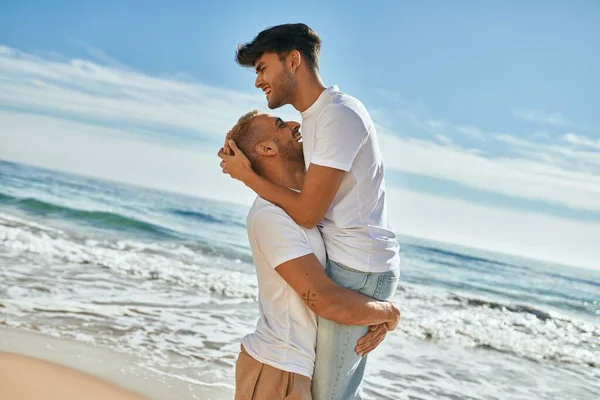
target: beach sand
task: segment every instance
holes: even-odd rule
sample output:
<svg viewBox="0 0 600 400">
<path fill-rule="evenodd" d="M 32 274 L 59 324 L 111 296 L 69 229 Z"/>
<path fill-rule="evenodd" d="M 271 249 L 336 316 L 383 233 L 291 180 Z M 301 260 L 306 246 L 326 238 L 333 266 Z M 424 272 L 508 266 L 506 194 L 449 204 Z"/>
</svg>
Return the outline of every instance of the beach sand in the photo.
<svg viewBox="0 0 600 400">
<path fill-rule="evenodd" d="M 76 400 L 116 399 L 121 400 L 166 400 L 175 399 L 179 400 L 194 399 L 220 400 L 233 398 L 233 389 L 211 385 L 189 379 L 181 379 L 163 371 L 145 368 L 135 357 L 92 345 L 65 339 L 60 339 L 27 331 L 3 327 L 0 330 L 0 399 L 5 400 Z"/>
</svg>

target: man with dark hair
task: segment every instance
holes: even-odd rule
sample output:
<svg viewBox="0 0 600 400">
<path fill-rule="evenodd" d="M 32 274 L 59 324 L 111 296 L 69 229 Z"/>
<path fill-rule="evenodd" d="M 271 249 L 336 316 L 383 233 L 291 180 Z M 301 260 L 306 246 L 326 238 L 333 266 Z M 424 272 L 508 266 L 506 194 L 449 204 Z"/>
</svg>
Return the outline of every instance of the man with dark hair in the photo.
<svg viewBox="0 0 600 400">
<path fill-rule="evenodd" d="M 321 42 L 319 36 L 305 24 L 286 24 L 273 27 L 263 31 L 251 42 L 245 45 L 240 46 L 236 54 L 236 60 L 240 65 L 248 67 L 254 67 L 256 59 L 266 52 L 276 52 L 282 59 L 295 49 L 301 52 L 306 58 L 306 62 L 310 69 L 317 71 Z"/>
<path fill-rule="evenodd" d="M 311 382 L 314 370 L 317 333 L 316 315 L 341 324 L 365 326 L 379 324 L 394 330 L 400 319 L 400 310 L 391 303 L 378 301 L 334 283 L 324 272 L 326 256 L 325 247 L 318 228 L 307 229 L 300 226 L 280 208 L 258 196 L 248 213 L 246 224 L 257 276 L 259 315 L 256 331 L 243 338 L 236 366 L 236 400 L 265 400 L 270 399 L 311 400 Z M 242 116 L 227 135 L 227 140 L 234 140 L 248 156 L 256 173 L 275 184 L 299 190 L 305 178 L 305 169 L 302 144 L 296 139 L 300 124 L 286 121 L 254 110 Z M 378 345 L 385 336 L 387 328 L 368 332 L 356 347 L 357 353 L 366 354 Z"/>
<path fill-rule="evenodd" d="M 260 197 L 280 207 L 298 224 L 308 229 L 318 226 L 325 244 L 328 258 L 325 273 L 338 284 L 379 300 L 388 300 L 394 295 L 399 277 L 399 245 L 395 234 L 387 219 L 383 161 L 378 144 L 375 126 L 363 104 L 355 98 L 341 92 L 337 86 L 324 87 L 319 72 L 319 57 L 321 42 L 317 34 L 305 24 L 285 24 L 262 31 L 254 40 L 238 48 L 236 60 L 242 65 L 255 67 L 257 75 L 255 86 L 265 93 L 269 108 L 273 109 L 290 104 L 301 113 L 304 161 L 307 171 L 300 192 L 271 182 L 252 170 L 250 161 L 231 139 L 219 153 L 223 172 L 241 181 L 256 192 Z M 366 327 L 345 325 L 319 317 L 316 359 L 312 390 L 314 400 L 349 400 L 362 398 L 362 386 L 367 358 L 355 352 L 354 345 L 368 331 Z"/>
</svg>

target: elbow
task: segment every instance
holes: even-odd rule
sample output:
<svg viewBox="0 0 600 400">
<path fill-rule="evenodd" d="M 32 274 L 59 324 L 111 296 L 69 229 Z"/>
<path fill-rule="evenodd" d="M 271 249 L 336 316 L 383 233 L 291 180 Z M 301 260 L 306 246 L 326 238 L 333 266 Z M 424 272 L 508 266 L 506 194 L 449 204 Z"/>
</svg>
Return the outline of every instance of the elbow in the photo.
<svg viewBox="0 0 600 400">
<path fill-rule="evenodd" d="M 307 229 L 311 229 L 316 227 L 322 220 L 323 216 L 313 211 L 309 210 L 302 214 L 295 222 L 301 226 Z"/>
<path fill-rule="evenodd" d="M 309 219 L 303 219 L 295 222 L 299 223 L 298 224 L 304 228 L 309 229 L 315 228 L 318 224 L 318 221 L 313 220 Z"/>
</svg>

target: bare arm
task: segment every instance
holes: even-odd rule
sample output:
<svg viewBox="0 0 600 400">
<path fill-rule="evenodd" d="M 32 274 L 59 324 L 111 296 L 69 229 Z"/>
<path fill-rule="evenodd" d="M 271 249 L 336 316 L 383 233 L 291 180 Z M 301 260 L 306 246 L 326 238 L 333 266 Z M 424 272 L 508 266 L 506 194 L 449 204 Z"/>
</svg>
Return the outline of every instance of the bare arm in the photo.
<svg viewBox="0 0 600 400">
<path fill-rule="evenodd" d="M 261 197 L 282 208 L 298 224 L 309 229 L 315 227 L 324 217 L 332 202 L 344 176 L 345 171 L 313 164 L 311 164 L 305 178 L 304 184 L 301 192 L 297 192 L 275 184 L 252 172 L 243 182 Z"/>
<path fill-rule="evenodd" d="M 344 288 L 334 283 L 325 273 L 323 268 L 313 253 L 286 262 L 280 265 L 275 269 L 282 277 L 302 298 L 313 312 L 322 317 L 341 324 L 350 325 L 360 325 L 365 326 L 385 323 L 389 330 L 395 330 L 400 320 L 400 310 L 392 303 L 379 301 L 352 290 Z"/>
<path fill-rule="evenodd" d="M 229 146 L 235 155 L 229 155 L 222 149 L 219 153 L 219 157 L 223 160 L 221 164 L 223 171 L 240 180 L 260 196 L 283 209 L 298 224 L 309 229 L 315 227 L 324 217 L 334 198 L 346 172 L 338 169 L 311 164 L 307 172 L 301 192 L 297 192 L 274 183 L 260 176 L 253 171 L 247 158 L 237 147 L 234 141 L 230 141 Z"/>
</svg>

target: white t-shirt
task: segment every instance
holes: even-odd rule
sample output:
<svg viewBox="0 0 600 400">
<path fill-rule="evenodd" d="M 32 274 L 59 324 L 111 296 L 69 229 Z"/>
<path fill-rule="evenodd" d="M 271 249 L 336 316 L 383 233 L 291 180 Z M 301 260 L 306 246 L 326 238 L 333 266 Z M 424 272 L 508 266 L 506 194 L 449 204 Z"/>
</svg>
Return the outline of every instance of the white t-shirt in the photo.
<svg viewBox="0 0 600 400">
<path fill-rule="evenodd" d="M 326 89 L 312 106 L 302 113 L 302 132 L 305 163 L 308 170 L 310 163 L 347 171 L 328 211 L 319 225 L 330 259 L 351 268 L 367 272 L 383 272 L 396 268 L 399 262 L 399 246 L 394 230 L 387 221 L 384 175 L 384 165 L 377 138 L 375 126 L 363 104 L 355 98 L 340 92 L 336 85 Z"/>
<path fill-rule="evenodd" d="M 317 322 L 315 314 L 310 310 L 302 299 L 274 269 L 286 261 L 313 253 L 324 267 L 326 260 L 325 246 L 318 228 L 308 230 L 298 225 L 282 209 L 263 199 L 258 197 L 252 206 L 247 217 L 247 225 L 248 235 L 256 268 L 258 283 L 258 299 L 260 316 L 255 332 L 243 338 L 242 343 L 248 353 L 257 360 L 281 370 L 299 374 L 312 378 L 314 368 L 317 331 Z"/>
</svg>

